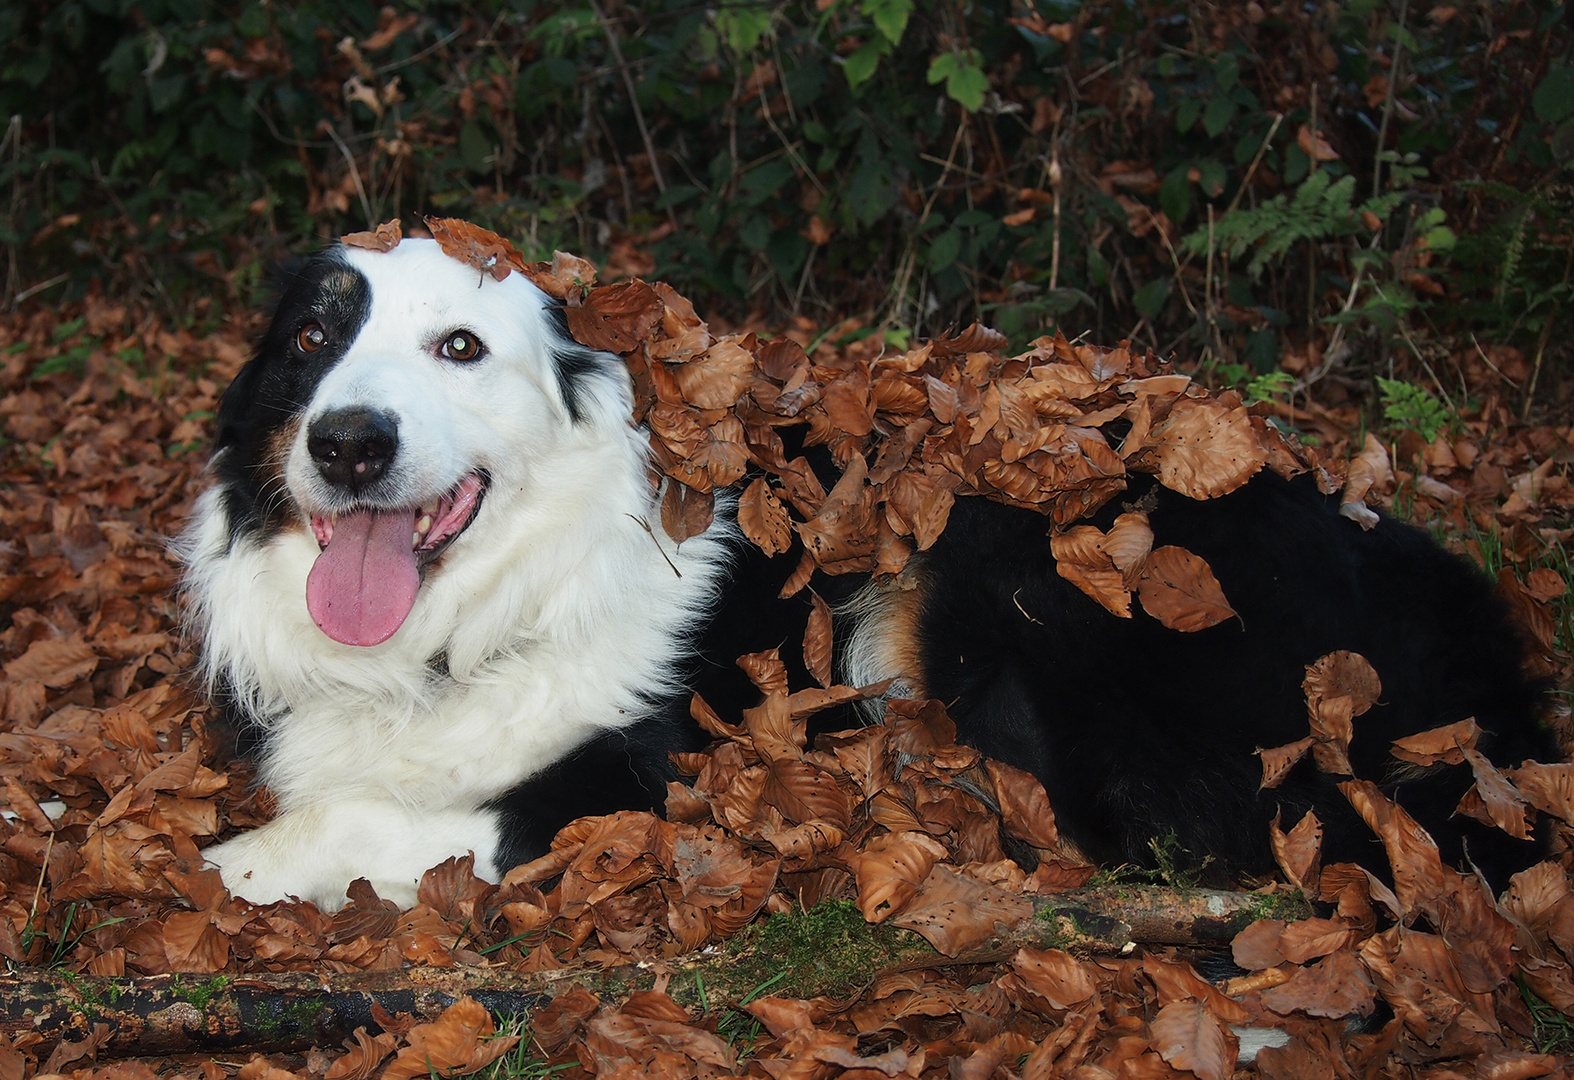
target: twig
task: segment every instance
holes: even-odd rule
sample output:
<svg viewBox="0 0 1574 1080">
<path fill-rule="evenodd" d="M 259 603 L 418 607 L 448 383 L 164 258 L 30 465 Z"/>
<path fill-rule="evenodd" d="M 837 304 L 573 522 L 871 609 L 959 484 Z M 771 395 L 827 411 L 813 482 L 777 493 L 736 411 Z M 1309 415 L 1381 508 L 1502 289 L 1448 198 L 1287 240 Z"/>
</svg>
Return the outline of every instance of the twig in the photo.
<svg viewBox="0 0 1574 1080">
<path fill-rule="evenodd" d="M 916 260 L 917 237 L 932 211 L 933 206 L 943 188 L 945 180 L 951 171 L 967 127 L 965 114 L 960 121 L 941 175 L 937 179 L 918 221 L 912 230 L 908 245 L 899 264 L 898 271 L 892 287 L 887 313 L 879 325 L 883 329 L 892 323 L 903 302 Z"/>
<path fill-rule="evenodd" d="M 13 304 L 19 305 L 34 296 L 69 279 L 69 273 L 62 273 L 18 293 L 14 299 Z"/>
<path fill-rule="evenodd" d="M 1191 300 L 1182 275 L 1183 266 L 1165 230 L 1152 210 L 1145 204 L 1138 203 L 1153 223 L 1154 230 L 1158 232 L 1171 259 L 1174 276 L 1181 289 L 1183 300 L 1194 318 L 1200 317 L 1199 313 Z"/>
<path fill-rule="evenodd" d="M 619 38 L 613 25 L 604 13 L 598 0 L 590 0 L 590 6 L 608 38 L 609 46 L 620 69 L 640 133 L 649 158 L 654 179 L 661 194 L 665 195 L 667 189 L 651 136 L 638 100 L 635 84 L 624 59 Z M 670 205 L 667 209 L 669 218 L 676 220 Z"/>
<path fill-rule="evenodd" d="M 1275 112 L 1273 122 L 1267 134 L 1264 138 L 1238 187 L 1237 192 L 1226 209 L 1224 216 L 1227 216 L 1235 210 L 1248 187 L 1274 135 L 1284 119 L 1284 114 Z"/>
<path fill-rule="evenodd" d="M 1391 63 L 1383 113 L 1379 128 L 1376 152 L 1374 159 L 1373 190 L 1372 194 L 1375 199 L 1381 194 L 1381 177 L 1386 138 L 1392 112 L 1396 87 L 1399 80 L 1404 36 L 1404 28 L 1407 17 L 1409 0 L 1402 0 L 1397 30 L 1394 36 L 1395 41 L 1393 58 Z"/>
<path fill-rule="evenodd" d="M 1539 338 L 1530 379 L 1526 389 L 1521 419 L 1528 422 L 1536 388 L 1544 357 L 1545 350 L 1550 338 L 1553 327 L 1556 321 L 1556 311 L 1549 313 Z"/>
<path fill-rule="evenodd" d="M 349 166 L 354 184 L 363 208 L 365 224 L 370 228 L 376 226 L 370 201 L 360 176 L 359 170 L 352 153 L 331 124 L 325 122 L 324 127 L 341 152 Z"/>
</svg>

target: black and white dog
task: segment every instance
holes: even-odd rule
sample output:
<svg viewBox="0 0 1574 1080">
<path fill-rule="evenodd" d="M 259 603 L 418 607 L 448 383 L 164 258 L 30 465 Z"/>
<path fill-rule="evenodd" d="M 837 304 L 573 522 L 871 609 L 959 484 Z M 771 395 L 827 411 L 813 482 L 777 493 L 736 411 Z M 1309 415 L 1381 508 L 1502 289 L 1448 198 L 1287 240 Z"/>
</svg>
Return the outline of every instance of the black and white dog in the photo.
<svg viewBox="0 0 1574 1080">
<path fill-rule="evenodd" d="M 706 741 L 686 714 L 694 689 L 722 710 L 754 703 L 734 658 L 793 641 L 797 604 L 774 599 L 797 554 L 768 561 L 722 515 L 706 534 L 675 545 L 661 530 L 625 364 L 572 341 L 560 308 L 518 272 L 496 281 L 420 239 L 383 252 L 335 246 L 294 271 L 255 355 L 223 397 L 210 488 L 180 544 L 208 684 L 279 803 L 275 820 L 206 851 L 233 893 L 261 903 L 292 895 L 337 908 L 353 878 L 368 877 L 381 895 L 409 905 L 422 872 L 452 855 L 475 852 L 477 872 L 492 879 L 544 851 L 557 829 L 578 816 L 662 804 L 671 753 Z M 861 686 L 890 677 L 907 693 L 945 701 L 965 742 L 1041 777 L 1067 835 L 1095 859 L 1151 861 L 1150 839 L 1173 834 L 1175 847 L 1227 874 L 1271 870 L 1265 822 L 1280 807 L 1289 823 L 1313 805 L 1328 826 L 1329 859 L 1369 854 L 1373 839 L 1331 784 L 1304 763 L 1283 788 L 1259 794 L 1257 750 L 1306 735 L 1303 667 L 1336 648 L 1362 652 L 1382 675 L 1385 702 L 1359 721 L 1352 755 L 1359 776 L 1385 777 L 1389 739 L 1472 715 L 1491 734 L 1484 748 L 1501 763 L 1551 752 L 1534 716 L 1537 690 L 1520 675 L 1518 644 L 1484 578 L 1413 529 L 1389 522 L 1364 533 L 1311 488 L 1266 474 L 1231 496 L 1201 503 L 1158 489 L 1150 516 L 1158 544 L 1179 544 L 1207 559 L 1241 618 L 1196 634 L 1170 632 L 1142 614 L 1118 621 L 1056 574 L 1041 515 L 963 498 L 939 542 L 883 587 L 836 578 L 821 593 L 840 598 L 845 680 Z M 1456 857 L 1467 835 L 1470 855 L 1497 870 L 1529 859 L 1535 848 L 1449 816 L 1471 778 L 1460 768 L 1400 778 L 1401 797 Z"/>
</svg>

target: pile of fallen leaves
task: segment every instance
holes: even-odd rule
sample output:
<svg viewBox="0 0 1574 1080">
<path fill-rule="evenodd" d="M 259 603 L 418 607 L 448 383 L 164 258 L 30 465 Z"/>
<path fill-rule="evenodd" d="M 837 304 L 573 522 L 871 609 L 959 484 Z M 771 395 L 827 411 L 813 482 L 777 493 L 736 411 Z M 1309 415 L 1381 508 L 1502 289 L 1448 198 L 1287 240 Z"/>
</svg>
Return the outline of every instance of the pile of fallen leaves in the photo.
<svg viewBox="0 0 1574 1080">
<path fill-rule="evenodd" d="M 1563 866 L 1550 861 L 1521 874 L 1501 900 L 1447 866 L 1403 812 L 1362 779 L 1346 789 L 1389 851 L 1392 885 L 1350 865 L 1319 866 L 1314 821 L 1278 836 L 1285 880 L 1328 906 L 1316 919 L 1258 921 L 1234 941 L 1234 960 L 1249 974 L 1215 987 L 1174 948 L 1103 957 L 1028 947 L 1001 961 L 969 952 L 1031 913 L 1030 897 L 1081 886 L 1094 871 L 1062 846 L 1041 784 L 954 743 L 954 729 L 937 703 L 897 703 L 884 724 L 807 743 L 808 717 L 859 692 L 829 685 L 828 662 L 810 663 L 823 685 L 794 689 L 774 653 L 743 658 L 762 703 L 737 717 L 693 707 L 716 744 L 682 760 L 664 817 L 629 812 L 573 823 L 546 856 L 488 884 L 458 858 L 426 874 L 416 907 L 402 912 L 360 882 L 338 913 L 299 903 L 255 905 L 229 896 L 200 855 L 210 840 L 266 820 L 269 800 L 209 735 L 209 709 L 181 680 L 192 659 L 180 636 L 166 547 L 201 484 L 200 455 L 219 390 L 243 360 L 247 320 L 193 335 L 92 297 L 66 312 L 40 308 L 1 323 L 0 602 L 9 619 L 1 634 L 0 952 L 9 962 L 97 975 L 389 971 L 418 965 L 544 971 L 579 965 L 663 964 L 728 940 L 756 919 L 834 898 L 853 899 L 866 919 L 911 929 L 936 950 L 934 963 L 887 972 L 852 997 L 758 998 L 741 1006 L 764 1028 L 747 1041 L 724 1039 L 733 1010 L 679 1003 L 657 989 L 623 998 L 567 989 L 530 1020 L 532 1052 L 576 1075 L 936 1076 L 1227 1077 L 1235 1070 L 1238 1025 L 1269 1025 L 1290 1035 L 1254 1064 L 1267 1077 L 1378 1077 L 1405 1070 L 1514 1079 L 1569 1071 L 1526 1041 L 1538 1028 L 1521 990 L 1574 1017 L 1574 894 Z M 744 531 L 768 551 L 788 551 L 796 533 L 809 569 L 890 572 L 937 536 L 954 497 L 981 494 L 1044 510 L 1059 527 L 1054 551 L 1067 576 L 1118 614 L 1135 598 L 1154 616 L 1190 629 L 1225 603 L 1194 554 L 1153 550 L 1136 511 L 1102 534 L 1077 520 L 1116 494 L 1129 470 L 1202 498 L 1225 493 L 1261 469 L 1317 469 L 1331 491 L 1342 479 L 1232 395 L 1210 396 L 1153 358 L 1048 339 L 1009 359 L 982 328 L 887 355 L 877 334 L 839 347 L 801 335 L 714 334 L 683 299 L 659 284 L 594 285 L 593 268 L 565 256 L 539 267 L 483 248 L 480 262 L 525 273 L 566 302 L 576 337 L 627 357 L 668 493 L 663 524 L 680 537 L 705 526 L 714 491 L 757 469 L 739 504 Z M 1405 459 L 1460 497 L 1433 500 L 1523 528 L 1545 527 L 1566 503 L 1569 430 L 1522 429 L 1495 441 L 1483 426 Z M 238 1069 L 244 1080 L 470 1072 L 510 1049 L 481 1009 L 466 1002 L 430 1025 L 390 1016 L 381 1033 L 302 1057 L 182 1066 L 211 1080 Z M 1574 766 L 1482 769 L 1467 729 L 1455 726 L 1399 749 L 1475 767 L 1481 815 L 1514 828 L 1574 821 Z M 0 1076 L 89 1071 L 105 1040 L 50 1043 L 29 1030 L 2 1037 Z M 1322 761 L 1359 722 L 1359 708 L 1311 680 L 1312 752 Z M 1394 483 L 1389 454 L 1369 441 L 1343 478 L 1352 517 Z M 1542 633 L 1542 663 L 1559 670 L 1547 605 L 1564 587 L 1550 571 L 1514 588 L 1527 622 Z M 845 472 L 829 492 L 781 437 L 792 426 L 829 448 Z M 1042 855 L 1030 874 L 1005 854 L 1020 843 Z M 80 370 L 49 368 L 59 355 L 79 356 Z M 1264 754 L 1267 783 L 1284 757 Z M 1370 1031 L 1346 1024 L 1377 1013 Z"/>
</svg>

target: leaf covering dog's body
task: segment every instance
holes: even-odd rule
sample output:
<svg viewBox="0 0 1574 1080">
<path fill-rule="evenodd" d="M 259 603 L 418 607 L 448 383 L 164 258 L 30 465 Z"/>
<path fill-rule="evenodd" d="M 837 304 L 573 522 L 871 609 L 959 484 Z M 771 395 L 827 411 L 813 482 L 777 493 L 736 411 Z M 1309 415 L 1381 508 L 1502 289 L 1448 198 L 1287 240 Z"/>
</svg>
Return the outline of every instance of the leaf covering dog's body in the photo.
<svg viewBox="0 0 1574 1080">
<path fill-rule="evenodd" d="M 382 895 L 409 904 L 425 868 L 470 850 L 488 878 L 543 852 L 557 828 L 580 815 L 662 805 L 672 752 L 703 744 L 687 705 L 695 689 L 729 719 L 756 694 L 732 662 L 740 654 L 779 647 L 793 668 L 810 599 L 777 600 L 799 551 L 770 559 L 740 538 L 725 497 L 712 527 L 677 545 L 661 529 L 646 434 L 633 426 L 629 372 L 620 358 L 575 344 L 559 308 L 518 273 L 483 273 L 422 240 L 382 250 L 333 249 L 309 262 L 289 286 L 257 354 L 223 399 L 213 489 L 202 498 L 183 543 L 205 671 L 280 804 L 276 820 L 208 851 L 232 891 L 259 902 L 292 894 L 337 907 L 354 877 L 368 877 Z M 1047 517 L 978 498 L 959 499 L 944 534 L 893 582 L 858 589 L 856 575 L 815 581 L 837 608 L 841 677 L 861 685 L 885 679 L 948 704 L 962 740 L 1043 779 L 1068 837 L 1103 861 L 1153 862 L 1152 840 L 1170 838 L 1185 863 L 1212 857 L 1218 875 L 1271 870 L 1265 822 L 1281 807 L 1289 825 L 1309 806 L 1327 822 L 1333 858 L 1376 853 L 1332 779 L 1303 761 L 1280 789 L 1258 793 L 1258 750 L 1305 736 L 1304 666 L 1339 648 L 1367 653 L 1385 684 L 1383 703 L 1359 721 L 1352 757 L 1363 776 L 1388 772 L 1387 741 L 1475 713 L 1489 734 L 1481 748 L 1508 764 L 1550 749 L 1532 716 L 1536 692 L 1519 673 L 1516 641 L 1484 578 L 1415 530 L 1386 521 L 1365 534 L 1312 486 L 1265 475 L 1223 498 L 1193 500 L 1141 479 L 1155 551 L 1171 545 L 1206 559 L 1235 615 L 1194 634 L 1164 628 L 1143 609 L 1118 619 L 1057 572 Z M 1449 821 L 1470 776 L 1459 769 L 1398 784 L 1453 858 L 1475 824 Z M 1476 830 L 1470 852 L 1497 871 L 1532 858 L 1535 846 Z M 1109 531 L 1118 504 L 1093 523 Z"/>
</svg>

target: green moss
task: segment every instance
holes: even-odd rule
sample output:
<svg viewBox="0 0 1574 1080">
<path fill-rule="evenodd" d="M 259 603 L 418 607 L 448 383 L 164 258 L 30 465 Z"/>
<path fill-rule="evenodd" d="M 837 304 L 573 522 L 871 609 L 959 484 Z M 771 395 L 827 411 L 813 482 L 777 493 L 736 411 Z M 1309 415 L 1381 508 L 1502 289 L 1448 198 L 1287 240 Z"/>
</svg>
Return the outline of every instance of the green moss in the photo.
<svg viewBox="0 0 1574 1080">
<path fill-rule="evenodd" d="M 185 984 L 181 976 L 177 973 L 171 980 L 169 990 L 170 996 L 175 1000 L 189 1003 L 200 1012 L 205 1013 L 213 997 L 221 993 L 229 986 L 230 980 L 229 976 L 219 975 L 201 983 L 189 986 Z"/>
<path fill-rule="evenodd" d="M 281 1039 L 298 1034 L 310 1034 L 315 1028 L 318 1017 L 329 1005 L 326 999 L 298 997 L 271 1000 L 263 999 L 258 1002 L 255 1011 L 245 1018 L 248 1026 L 269 1040 Z"/>
<path fill-rule="evenodd" d="M 730 939 L 724 948 L 724 962 L 675 981 L 670 993 L 683 1003 L 703 1007 L 729 1002 L 741 1004 L 760 996 L 807 997 L 822 995 L 845 997 L 867 986 L 879 972 L 913 955 L 933 955 L 933 949 L 916 934 L 892 926 L 867 924 L 855 904 L 845 901 L 830 901 L 809 909 L 773 915 Z"/>
<path fill-rule="evenodd" d="M 1309 901 L 1299 889 L 1286 892 L 1267 894 L 1252 893 L 1245 909 L 1251 921 L 1266 919 L 1278 919 L 1288 922 L 1309 918 L 1313 912 Z"/>
</svg>

